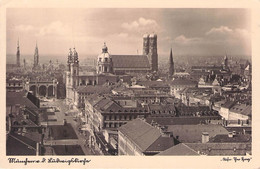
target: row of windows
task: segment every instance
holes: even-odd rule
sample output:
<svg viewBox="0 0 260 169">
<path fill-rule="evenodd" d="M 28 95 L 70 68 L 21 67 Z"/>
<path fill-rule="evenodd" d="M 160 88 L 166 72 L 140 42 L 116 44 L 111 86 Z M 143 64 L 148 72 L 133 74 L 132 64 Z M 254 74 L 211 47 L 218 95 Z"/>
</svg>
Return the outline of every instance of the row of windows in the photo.
<svg viewBox="0 0 260 169">
<path fill-rule="evenodd" d="M 107 128 L 117 128 L 127 123 L 104 123 L 104 126 Z"/>
<path fill-rule="evenodd" d="M 131 120 L 137 118 L 137 115 L 111 115 L 107 116 L 104 116 L 104 120 Z"/>
<path fill-rule="evenodd" d="M 107 62 L 108 62 L 108 58 L 105 58 L 104 61 Z M 100 63 L 102 60 L 102 58 L 99 58 Z M 112 62 L 112 58 L 110 58 L 111 63 Z"/>
<path fill-rule="evenodd" d="M 19 83 L 16 85 L 16 83 L 9 83 L 8 86 L 12 86 L 10 85 L 14 86 L 21 86 L 21 84 Z"/>
</svg>

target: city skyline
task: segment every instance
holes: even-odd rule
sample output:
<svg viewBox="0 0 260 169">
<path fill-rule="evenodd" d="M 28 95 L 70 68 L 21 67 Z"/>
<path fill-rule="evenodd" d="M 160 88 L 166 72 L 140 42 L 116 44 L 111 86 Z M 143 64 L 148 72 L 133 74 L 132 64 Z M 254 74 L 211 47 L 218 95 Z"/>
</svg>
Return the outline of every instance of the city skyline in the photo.
<svg viewBox="0 0 260 169">
<path fill-rule="evenodd" d="M 19 37 L 20 43 L 21 56 L 29 55 L 33 55 L 36 42 L 38 43 L 40 55 L 62 55 L 67 54 L 69 48 L 76 47 L 79 54 L 82 58 L 89 55 L 96 55 L 100 53 L 103 43 L 107 43 L 108 49 L 111 54 L 142 54 L 142 35 L 146 33 L 158 33 L 158 51 L 159 57 L 168 56 L 172 46 L 174 55 L 223 55 L 227 52 L 230 55 L 251 55 L 250 20 L 250 10 L 242 9 L 122 9 L 82 9 L 52 8 L 28 9 L 11 8 L 7 10 L 7 50 L 7 54 L 12 55 L 16 53 L 16 44 Z"/>
</svg>

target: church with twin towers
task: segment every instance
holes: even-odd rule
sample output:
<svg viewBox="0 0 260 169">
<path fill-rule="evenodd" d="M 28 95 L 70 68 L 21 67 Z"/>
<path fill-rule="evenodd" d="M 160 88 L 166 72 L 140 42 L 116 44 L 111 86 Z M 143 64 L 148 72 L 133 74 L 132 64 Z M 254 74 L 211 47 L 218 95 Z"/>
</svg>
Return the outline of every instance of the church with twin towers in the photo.
<svg viewBox="0 0 260 169">
<path fill-rule="evenodd" d="M 128 75 L 132 73 L 143 73 L 158 72 L 158 64 L 157 41 L 157 35 L 153 33 L 151 34 L 143 34 L 143 55 L 111 55 L 109 52 L 109 48 L 105 42 L 103 46 L 101 52 L 97 57 L 96 68 L 96 72 L 79 72 L 80 62 L 80 57 L 75 48 L 69 51 L 67 63 L 66 80 L 66 92 L 67 98 L 74 100 L 76 90 L 79 86 L 90 85 L 102 85 L 105 83 L 116 83 L 120 77 Z"/>
</svg>

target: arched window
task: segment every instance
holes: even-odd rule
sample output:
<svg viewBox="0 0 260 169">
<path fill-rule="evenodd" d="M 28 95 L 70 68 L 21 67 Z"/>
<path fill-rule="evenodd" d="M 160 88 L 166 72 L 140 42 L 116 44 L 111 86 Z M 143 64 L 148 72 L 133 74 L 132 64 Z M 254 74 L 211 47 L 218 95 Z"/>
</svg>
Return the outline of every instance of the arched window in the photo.
<svg viewBox="0 0 260 169">
<path fill-rule="evenodd" d="M 105 62 L 109 61 L 108 60 L 108 58 L 105 58 Z"/>
</svg>

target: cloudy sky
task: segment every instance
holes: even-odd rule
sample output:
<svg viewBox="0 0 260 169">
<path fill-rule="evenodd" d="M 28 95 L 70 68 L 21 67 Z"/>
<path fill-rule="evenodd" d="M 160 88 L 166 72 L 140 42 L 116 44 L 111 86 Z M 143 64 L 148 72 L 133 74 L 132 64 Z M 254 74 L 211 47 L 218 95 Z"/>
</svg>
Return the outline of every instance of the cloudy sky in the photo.
<svg viewBox="0 0 260 169">
<path fill-rule="evenodd" d="M 106 41 L 110 54 L 134 54 L 142 52 L 142 34 L 155 32 L 158 36 L 158 50 L 159 56 L 168 56 L 171 46 L 175 55 L 224 55 L 226 51 L 231 55 L 251 55 L 250 15 L 250 11 L 243 9 L 92 9 L 85 8 L 80 9 L 52 8 L 45 9 L 37 8 L 29 8 L 25 9 L 17 8 L 9 8 L 7 12 L 7 54 L 16 54 L 16 49 L 17 39 L 20 38 L 20 47 L 22 55 L 33 55 L 36 41 L 41 55 L 67 55 L 69 48 L 75 46 L 80 56 L 97 55 L 101 52 L 102 45 Z"/>
</svg>

